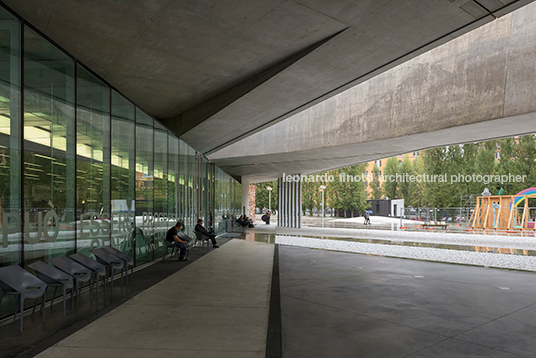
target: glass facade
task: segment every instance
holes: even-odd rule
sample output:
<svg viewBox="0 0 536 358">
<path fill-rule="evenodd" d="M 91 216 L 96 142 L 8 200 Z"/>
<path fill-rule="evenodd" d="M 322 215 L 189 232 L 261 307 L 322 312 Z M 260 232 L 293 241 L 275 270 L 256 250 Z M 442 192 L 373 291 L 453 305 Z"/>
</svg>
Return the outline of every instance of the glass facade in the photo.
<svg viewBox="0 0 536 358">
<path fill-rule="evenodd" d="M 135 264 L 139 265 L 162 256 L 165 252 L 163 241 L 168 228 L 178 220 L 185 222 L 185 232 L 192 237 L 197 218 L 202 218 L 220 234 L 227 230 L 230 216 L 240 213 L 240 184 L 91 72 L 32 28 L 22 24 L 18 18 L 0 7 L 0 161 L 0 266 L 19 265 L 25 267 L 35 261 L 78 252 L 91 256 L 90 249 L 110 245 L 135 257 Z M 5 297 L 0 308 L 0 318 L 12 313 L 12 297 Z"/>
</svg>

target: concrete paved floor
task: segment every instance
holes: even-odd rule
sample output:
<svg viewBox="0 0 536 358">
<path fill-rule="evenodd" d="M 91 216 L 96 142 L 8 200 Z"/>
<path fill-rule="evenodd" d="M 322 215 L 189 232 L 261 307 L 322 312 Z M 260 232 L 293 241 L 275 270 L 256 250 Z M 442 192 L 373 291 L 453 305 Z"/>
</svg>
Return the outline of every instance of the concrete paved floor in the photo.
<svg viewBox="0 0 536 358">
<path fill-rule="evenodd" d="M 435 357 L 536 357 L 536 275 L 532 273 L 428 262 L 283 246 L 279 247 L 283 344 L 284 357 L 382 357 Z"/>
<path fill-rule="evenodd" d="M 368 358 L 477 357 L 536 357 L 536 289 L 534 273 L 503 270 L 399 259 L 285 246 L 279 246 L 279 256 L 283 343 L 283 356 L 292 358 L 307 357 L 364 357 Z M 261 242 L 234 239 L 221 247 L 198 259 L 40 354 L 39 357 L 176 357 L 264 357 L 265 352 L 274 246 Z M 262 241 L 263 235 L 272 236 L 268 229 L 245 238 Z"/>
<path fill-rule="evenodd" d="M 114 310 L 41 353 L 38 357 L 148 357 L 263 357 L 266 345 L 266 331 L 269 309 L 269 301 L 274 245 L 240 240 L 232 240 L 226 244 L 148 289 Z"/>
</svg>

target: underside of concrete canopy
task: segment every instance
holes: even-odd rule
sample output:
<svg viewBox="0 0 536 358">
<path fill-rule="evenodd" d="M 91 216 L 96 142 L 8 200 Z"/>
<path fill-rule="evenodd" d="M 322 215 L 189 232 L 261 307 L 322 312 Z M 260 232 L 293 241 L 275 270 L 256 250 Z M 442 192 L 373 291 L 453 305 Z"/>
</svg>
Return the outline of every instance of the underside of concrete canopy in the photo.
<svg viewBox="0 0 536 358">
<path fill-rule="evenodd" d="M 534 22 L 522 13 L 513 17 L 507 15 L 533 0 L 336 0 L 228 0 L 224 1 L 130 0 L 24 0 L 4 0 L 5 4 L 187 142 L 236 177 L 247 176 L 254 180 L 272 179 L 284 172 L 313 172 L 415 149 L 465 140 L 473 140 L 521 132 L 517 123 L 529 121 L 523 130 L 530 131 L 532 120 L 517 116 L 532 112 L 531 104 L 520 105 L 517 94 L 527 91 L 529 103 L 533 92 L 517 87 L 535 72 L 522 61 L 534 53 L 524 54 L 522 48 L 533 45 L 535 28 L 523 29 Z M 459 37 L 486 24 L 490 25 L 468 36 Z M 482 122 L 507 117 L 493 126 Z"/>
<path fill-rule="evenodd" d="M 304 110 L 446 42 L 531 2 L 533 0 L 361 0 L 324 1 L 320 0 L 229 0 L 224 1 L 130 0 L 58 0 L 50 1 L 28 0 L 3 0 L 7 5 L 90 68 L 150 114 L 159 119 L 189 144 L 205 154 L 212 153 Z"/>
<path fill-rule="evenodd" d="M 530 4 L 524 8 L 404 63 L 283 121 L 208 156 L 219 166 L 236 177 L 246 177 L 249 182 L 273 180 L 285 173 L 313 173 L 428 148 L 536 132 L 536 4 Z"/>
</svg>

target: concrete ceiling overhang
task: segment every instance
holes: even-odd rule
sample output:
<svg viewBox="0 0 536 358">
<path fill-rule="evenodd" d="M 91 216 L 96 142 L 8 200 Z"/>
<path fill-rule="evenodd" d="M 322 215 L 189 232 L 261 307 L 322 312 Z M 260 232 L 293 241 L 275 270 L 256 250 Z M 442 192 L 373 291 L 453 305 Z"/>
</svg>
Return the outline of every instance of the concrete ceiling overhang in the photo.
<svg viewBox="0 0 536 358">
<path fill-rule="evenodd" d="M 243 176 L 250 182 L 272 180 L 284 174 L 309 174 L 429 148 L 527 134 L 536 133 L 536 2 L 438 47 L 311 107 L 291 117 L 209 155 L 210 159 L 227 172 L 238 178 Z"/>
<path fill-rule="evenodd" d="M 232 0 L 222 1 L 133 0 L 3 0 L 7 5 L 111 84 L 147 112 L 161 121 L 197 150 L 210 154 L 270 126 L 456 37 L 527 4 L 533 0 L 337 0 Z"/>
</svg>

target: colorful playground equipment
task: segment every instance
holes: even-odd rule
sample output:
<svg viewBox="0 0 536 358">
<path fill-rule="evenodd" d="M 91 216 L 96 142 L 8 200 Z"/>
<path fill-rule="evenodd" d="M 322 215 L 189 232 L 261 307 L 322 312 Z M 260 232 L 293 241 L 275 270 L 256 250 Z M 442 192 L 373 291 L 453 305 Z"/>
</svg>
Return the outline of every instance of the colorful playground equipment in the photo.
<svg viewBox="0 0 536 358">
<path fill-rule="evenodd" d="M 495 195 L 481 196 L 477 197 L 476 205 L 469 221 L 469 226 L 473 229 L 493 229 L 510 231 L 525 230 L 535 230 L 534 219 L 535 211 L 531 212 L 529 205 L 529 198 L 536 198 L 536 187 L 532 187 L 524 190 L 514 195 Z"/>
</svg>

